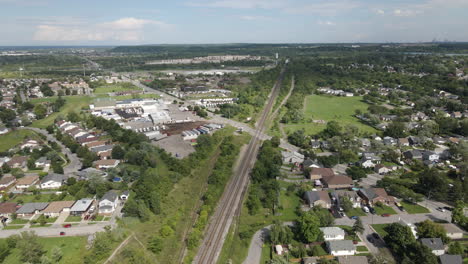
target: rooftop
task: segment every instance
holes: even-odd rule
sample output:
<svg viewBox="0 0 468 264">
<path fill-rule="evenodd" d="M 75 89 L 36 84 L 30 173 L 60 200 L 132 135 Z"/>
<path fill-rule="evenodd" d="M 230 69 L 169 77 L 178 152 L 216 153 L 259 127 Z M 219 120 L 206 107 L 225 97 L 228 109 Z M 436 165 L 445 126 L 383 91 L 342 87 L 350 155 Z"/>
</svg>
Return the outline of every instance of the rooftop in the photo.
<svg viewBox="0 0 468 264">
<path fill-rule="evenodd" d="M 423 238 L 420 240 L 422 244 L 428 247 L 432 250 L 444 250 L 445 248 L 443 243 L 441 239 L 442 238 Z"/>
<path fill-rule="evenodd" d="M 31 214 L 35 212 L 36 210 L 40 211 L 44 209 L 48 206 L 49 203 L 26 203 L 20 208 L 16 211 L 16 213 L 21 214 Z"/>
<path fill-rule="evenodd" d="M 83 212 L 87 210 L 91 205 L 93 203 L 93 199 L 89 198 L 84 198 L 75 202 L 71 208 L 70 211 Z"/>
<path fill-rule="evenodd" d="M 331 251 L 350 251 L 355 250 L 355 246 L 351 240 L 338 240 L 334 241 L 328 241 L 326 242 L 328 247 L 330 250 Z"/>
</svg>

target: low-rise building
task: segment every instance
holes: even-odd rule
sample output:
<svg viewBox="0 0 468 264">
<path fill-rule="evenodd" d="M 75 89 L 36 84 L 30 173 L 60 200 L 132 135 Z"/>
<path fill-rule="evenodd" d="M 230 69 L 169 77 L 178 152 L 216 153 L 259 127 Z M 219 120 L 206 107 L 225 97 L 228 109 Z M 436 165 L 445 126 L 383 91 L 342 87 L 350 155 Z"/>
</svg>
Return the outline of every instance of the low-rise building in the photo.
<svg viewBox="0 0 468 264">
<path fill-rule="evenodd" d="M 51 173 L 50 173 L 41 180 L 40 184 L 40 188 L 43 189 L 56 189 L 60 188 L 65 180 L 65 176 L 63 174 Z"/>
<path fill-rule="evenodd" d="M 334 241 L 327 241 L 326 243 L 329 254 L 333 255 L 334 256 L 338 256 L 355 255 L 356 251 L 356 247 L 355 246 L 351 240 L 338 240 Z"/>
<path fill-rule="evenodd" d="M 323 235 L 325 241 L 340 240 L 344 240 L 345 238 L 345 232 L 342 228 L 336 227 L 323 227 L 319 229 L 322 231 Z"/>
<path fill-rule="evenodd" d="M 39 180 L 39 175 L 35 174 L 28 174 L 30 175 L 26 175 L 23 177 L 18 179 L 15 186 L 17 190 L 18 189 L 27 189 L 35 185 Z"/>
<path fill-rule="evenodd" d="M 365 189 L 360 189 L 358 193 L 364 201 L 367 204 L 373 206 L 375 203 L 380 202 L 387 204 L 393 204 L 395 201 L 395 197 L 391 196 L 389 196 L 385 190 L 386 189 L 380 188 L 363 188 Z"/>
<path fill-rule="evenodd" d="M 90 209 L 94 201 L 93 199 L 89 198 L 84 198 L 75 202 L 71 208 L 70 209 L 70 214 L 74 216 L 81 216 L 87 213 Z"/>
<path fill-rule="evenodd" d="M 128 190 L 121 193 L 123 194 L 120 195 L 120 199 L 123 200 L 127 200 L 129 197 L 129 192 Z"/>
<path fill-rule="evenodd" d="M 335 175 L 333 170 L 330 168 L 318 168 L 312 167 L 309 174 L 309 178 L 312 180 L 319 180 L 326 177 L 330 177 Z"/>
<path fill-rule="evenodd" d="M 311 208 L 316 206 L 320 206 L 323 208 L 330 208 L 331 206 L 331 200 L 328 194 L 328 192 L 324 191 L 306 191 L 304 194 L 304 199 L 308 204 Z"/>
<path fill-rule="evenodd" d="M 10 203 L 6 202 L 8 203 L 0 203 L 0 217 L 3 217 L 10 218 L 11 215 L 16 212 L 17 208 L 17 204 L 15 203 Z"/>
<path fill-rule="evenodd" d="M 304 160 L 304 155 L 301 154 L 297 152 L 283 151 L 281 151 L 283 162 L 285 164 L 289 164 L 302 163 Z"/>
<path fill-rule="evenodd" d="M 7 163 L 7 165 L 11 168 L 19 168 L 24 170 L 26 169 L 28 157 L 26 156 L 14 156 L 16 157 L 12 157 Z"/>
<path fill-rule="evenodd" d="M 118 199 L 119 197 L 116 191 L 111 190 L 104 194 L 104 195 L 99 202 L 99 214 L 112 214 L 115 210 L 118 204 Z"/>
<path fill-rule="evenodd" d="M 451 238 L 452 239 L 459 239 L 463 238 L 464 233 L 462 229 L 455 225 L 450 223 L 446 224 L 441 224 L 446 231 L 447 237 Z"/>
<path fill-rule="evenodd" d="M 53 202 L 52 202 L 41 212 L 45 215 L 51 217 L 57 217 L 63 212 L 69 212 L 75 201 L 55 201 Z"/>
<path fill-rule="evenodd" d="M 344 189 L 353 187 L 353 179 L 345 175 L 334 175 L 332 176 L 323 178 L 322 181 L 324 183 L 325 187 L 333 189 Z"/>
<path fill-rule="evenodd" d="M 16 178 L 14 176 L 10 175 L 4 175 L 0 180 L 0 189 L 4 189 L 9 187 L 16 182 Z"/>
<path fill-rule="evenodd" d="M 439 257 L 440 261 L 440 264 L 461 264 L 463 263 L 463 259 L 461 255 L 454 255 L 444 254 Z"/>
<path fill-rule="evenodd" d="M 40 168 L 44 168 L 48 166 L 50 166 L 51 162 L 50 159 L 49 161 L 46 157 L 43 157 L 39 158 L 39 159 L 35 161 L 35 167 Z"/>
<path fill-rule="evenodd" d="M 367 264 L 369 263 L 366 256 L 339 256 L 337 259 L 339 264 Z"/>
<path fill-rule="evenodd" d="M 120 162 L 120 160 L 112 159 L 108 159 L 106 160 L 99 160 L 94 162 L 94 166 L 98 169 L 104 169 L 113 168 L 117 167 Z"/>
<path fill-rule="evenodd" d="M 360 196 L 354 191 L 340 190 L 336 190 L 335 193 L 338 198 L 344 197 L 348 198 L 351 202 L 353 206 L 353 208 L 357 208 L 361 207 L 361 202 L 362 200 Z"/>
<path fill-rule="evenodd" d="M 445 247 L 441 239 L 442 238 L 421 238 L 420 241 L 421 243 L 431 249 L 432 253 L 436 255 L 436 256 L 440 256 L 444 254 L 445 254 Z"/>
<path fill-rule="evenodd" d="M 41 213 L 41 211 L 45 209 L 48 205 L 48 203 L 27 203 L 22 206 L 16 211 L 18 217 L 24 218 L 28 218 L 36 214 Z"/>
</svg>

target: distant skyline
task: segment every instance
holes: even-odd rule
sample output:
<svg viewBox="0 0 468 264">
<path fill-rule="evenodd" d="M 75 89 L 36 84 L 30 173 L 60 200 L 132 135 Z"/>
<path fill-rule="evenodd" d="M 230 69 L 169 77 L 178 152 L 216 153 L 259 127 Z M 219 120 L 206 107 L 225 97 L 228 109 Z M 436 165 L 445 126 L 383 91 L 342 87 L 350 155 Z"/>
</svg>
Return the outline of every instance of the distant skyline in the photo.
<svg viewBox="0 0 468 264">
<path fill-rule="evenodd" d="M 186 0 L 160 1 L 141 0 L 129 1 L 118 0 L 76 1 L 50 0 L 0 0 L 0 37 L 0 46 L 57 45 L 117 45 L 217 43 L 324 43 L 381 42 L 429 42 L 433 40 L 468 41 L 468 0 L 394 0 L 390 1 L 368 0 Z"/>
</svg>

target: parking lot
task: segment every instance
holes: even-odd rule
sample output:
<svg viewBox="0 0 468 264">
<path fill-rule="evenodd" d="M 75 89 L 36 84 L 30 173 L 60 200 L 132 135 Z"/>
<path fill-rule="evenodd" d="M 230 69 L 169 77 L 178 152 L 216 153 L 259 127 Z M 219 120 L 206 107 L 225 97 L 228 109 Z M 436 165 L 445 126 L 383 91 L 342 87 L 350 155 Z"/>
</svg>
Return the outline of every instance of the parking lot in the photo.
<svg viewBox="0 0 468 264">
<path fill-rule="evenodd" d="M 181 158 L 187 157 L 189 154 L 194 152 L 195 150 L 190 141 L 184 141 L 181 135 L 173 135 L 158 141 L 153 141 L 152 144 L 161 148 L 172 154 L 174 157 Z"/>
</svg>

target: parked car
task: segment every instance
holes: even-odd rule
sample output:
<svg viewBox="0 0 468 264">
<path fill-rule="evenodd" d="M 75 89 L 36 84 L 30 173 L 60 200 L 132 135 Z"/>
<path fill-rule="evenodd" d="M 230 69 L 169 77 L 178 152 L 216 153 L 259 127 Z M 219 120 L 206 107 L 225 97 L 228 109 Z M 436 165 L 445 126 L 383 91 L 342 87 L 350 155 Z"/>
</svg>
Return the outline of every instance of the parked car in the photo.
<svg viewBox="0 0 468 264">
<path fill-rule="evenodd" d="M 388 214 L 382 214 L 382 217 L 390 217 L 392 215 Z"/>
<path fill-rule="evenodd" d="M 66 233 L 62 231 L 61 233 L 60 231 L 60 236 L 64 236 L 65 234 Z"/>
<path fill-rule="evenodd" d="M 452 211 L 453 209 L 453 208 L 446 206 L 442 208 L 448 211 Z"/>
<path fill-rule="evenodd" d="M 395 204 L 400 211 L 405 211 L 403 206 L 398 202 L 395 202 Z"/>
<path fill-rule="evenodd" d="M 377 233 L 373 233 L 372 235 L 375 239 L 379 239 L 380 237 Z"/>
<path fill-rule="evenodd" d="M 365 213 L 369 213 L 370 211 L 368 207 L 367 206 L 363 206 L 362 208 Z"/>
<path fill-rule="evenodd" d="M 357 220 L 358 218 L 358 216 L 351 216 L 351 219 Z"/>
<path fill-rule="evenodd" d="M 443 209 L 445 208 L 439 207 L 436 209 L 441 212 L 445 212 L 447 210 Z"/>
<path fill-rule="evenodd" d="M 71 228 L 72 225 L 70 224 L 66 224 L 62 226 L 65 228 Z"/>
<path fill-rule="evenodd" d="M 374 208 L 373 207 L 369 207 L 369 210 L 371 214 L 376 214 L 376 212 Z"/>
</svg>

